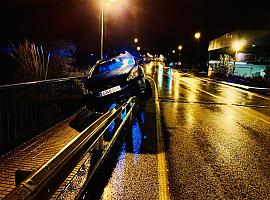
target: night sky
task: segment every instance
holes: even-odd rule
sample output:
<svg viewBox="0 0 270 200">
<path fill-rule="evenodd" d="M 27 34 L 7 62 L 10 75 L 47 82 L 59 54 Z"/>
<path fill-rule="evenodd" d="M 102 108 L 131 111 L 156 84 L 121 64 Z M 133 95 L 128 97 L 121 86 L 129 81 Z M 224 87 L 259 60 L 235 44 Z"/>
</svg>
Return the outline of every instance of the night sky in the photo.
<svg viewBox="0 0 270 200">
<path fill-rule="evenodd" d="M 196 41 L 193 34 L 197 31 L 201 31 L 200 47 L 201 57 L 207 56 L 207 46 L 209 41 L 226 33 L 238 29 L 270 29 L 270 19 L 269 8 L 266 1 L 244 1 L 230 0 L 226 1 L 210 0 L 119 0 L 117 8 L 113 7 L 106 15 L 106 47 L 118 47 L 132 45 L 133 37 L 138 37 L 143 48 L 149 49 L 156 53 L 165 53 L 177 48 L 179 44 L 183 44 L 183 54 L 187 57 L 191 57 L 196 47 Z M 1 13 L 1 28 L 0 39 L 2 44 L 8 41 L 17 41 L 27 38 L 38 41 L 44 41 L 62 38 L 72 39 L 78 46 L 81 52 L 99 52 L 99 37 L 100 23 L 99 8 L 98 0 L 2 0 L 0 5 Z"/>
</svg>

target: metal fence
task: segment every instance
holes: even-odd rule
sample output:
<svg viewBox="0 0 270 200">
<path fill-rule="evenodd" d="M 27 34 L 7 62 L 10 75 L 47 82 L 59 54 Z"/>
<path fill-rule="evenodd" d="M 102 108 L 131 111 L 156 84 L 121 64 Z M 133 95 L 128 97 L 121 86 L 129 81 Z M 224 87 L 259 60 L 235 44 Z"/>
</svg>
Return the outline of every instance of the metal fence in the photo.
<svg viewBox="0 0 270 200">
<path fill-rule="evenodd" d="M 130 99 L 104 114 L 102 114 L 73 140 L 69 143 L 51 159 L 23 181 L 5 197 L 6 200 L 23 199 L 51 199 L 52 196 L 67 178 L 74 169 L 87 153 L 91 154 L 91 159 L 95 158 L 96 162 L 91 162 L 89 171 L 86 179 L 83 185 L 78 192 L 75 199 L 79 199 L 87 188 L 88 184 L 106 157 L 122 131 L 131 118 L 133 109 L 136 105 L 135 98 L 131 97 Z M 115 125 L 112 137 L 111 137 L 105 141 L 105 136 L 110 126 L 114 121 Z M 58 197 L 60 200 L 67 197 L 61 197 L 61 192 Z M 73 190 L 74 194 L 77 191 Z"/>
<path fill-rule="evenodd" d="M 76 77 L 72 78 L 67 78 L 33 82 L 18 84 L 0 86 L 0 154 L 5 153 L 11 149 L 51 127 L 80 110 L 83 106 L 82 102 L 83 88 L 84 77 Z"/>
</svg>

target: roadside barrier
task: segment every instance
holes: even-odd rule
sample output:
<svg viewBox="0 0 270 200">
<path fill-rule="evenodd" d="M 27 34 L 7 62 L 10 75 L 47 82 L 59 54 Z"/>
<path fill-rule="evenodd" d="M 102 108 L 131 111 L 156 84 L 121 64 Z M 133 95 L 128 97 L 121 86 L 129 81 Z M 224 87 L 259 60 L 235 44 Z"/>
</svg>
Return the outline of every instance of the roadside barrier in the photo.
<svg viewBox="0 0 270 200">
<path fill-rule="evenodd" d="M 8 194 L 4 199 L 8 200 L 21 199 L 50 199 L 61 185 L 67 178 L 73 170 L 88 152 L 99 152 L 98 158 L 94 165 L 88 173 L 88 177 L 81 191 L 83 190 L 107 155 L 116 140 L 118 136 L 125 126 L 132 114 L 133 109 L 135 105 L 135 98 L 132 97 L 118 107 L 114 108 L 101 116 L 90 125 L 68 144 L 50 160 L 18 185 L 17 185 L 15 189 Z M 104 146 L 104 135 L 112 123 L 115 123 L 114 133 L 110 140 Z"/>
</svg>

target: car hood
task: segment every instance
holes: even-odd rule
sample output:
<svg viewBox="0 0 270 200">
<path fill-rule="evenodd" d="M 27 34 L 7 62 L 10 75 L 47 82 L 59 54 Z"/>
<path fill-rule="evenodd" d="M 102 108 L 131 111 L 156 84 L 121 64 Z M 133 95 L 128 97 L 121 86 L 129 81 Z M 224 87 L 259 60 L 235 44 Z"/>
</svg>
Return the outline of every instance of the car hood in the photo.
<svg viewBox="0 0 270 200">
<path fill-rule="evenodd" d="M 133 70 L 135 66 L 136 68 L 135 64 L 131 64 L 133 65 L 129 65 L 121 67 L 112 71 L 97 75 L 92 76 L 90 79 L 97 80 L 104 80 L 109 79 L 120 76 L 125 76 L 127 77 L 132 70 Z"/>
<path fill-rule="evenodd" d="M 110 72 L 105 73 L 93 76 L 88 79 L 85 84 L 85 88 L 90 89 L 94 91 L 97 91 L 101 89 L 106 89 L 104 88 L 110 87 L 114 85 L 120 85 L 126 82 L 127 78 L 130 73 L 136 66 L 135 64 L 132 64 L 112 71 Z"/>
</svg>

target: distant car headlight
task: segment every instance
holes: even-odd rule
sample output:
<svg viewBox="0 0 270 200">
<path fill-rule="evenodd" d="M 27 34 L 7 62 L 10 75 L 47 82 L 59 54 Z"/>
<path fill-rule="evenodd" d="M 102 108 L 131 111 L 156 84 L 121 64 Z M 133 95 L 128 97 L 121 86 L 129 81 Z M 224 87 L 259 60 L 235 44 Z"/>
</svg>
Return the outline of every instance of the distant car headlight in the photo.
<svg viewBox="0 0 270 200">
<path fill-rule="evenodd" d="M 129 76 L 128 75 L 127 81 L 129 81 L 133 79 L 134 79 L 139 76 L 140 73 L 138 67 L 134 69 Z"/>
</svg>

